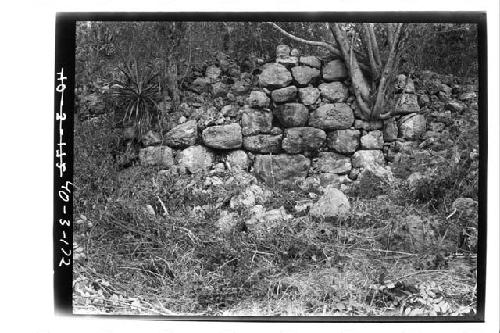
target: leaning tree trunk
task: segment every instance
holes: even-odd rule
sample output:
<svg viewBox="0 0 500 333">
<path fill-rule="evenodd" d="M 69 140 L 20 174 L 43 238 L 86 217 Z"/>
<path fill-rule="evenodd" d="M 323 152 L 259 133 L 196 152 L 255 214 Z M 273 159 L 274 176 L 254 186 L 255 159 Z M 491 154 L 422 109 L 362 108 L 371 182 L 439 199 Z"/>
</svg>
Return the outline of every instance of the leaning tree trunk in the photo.
<svg viewBox="0 0 500 333">
<path fill-rule="evenodd" d="M 179 74 L 181 46 L 183 42 L 187 42 L 189 46 L 191 45 L 190 34 L 188 42 L 186 39 L 186 30 L 191 27 L 188 23 L 182 22 L 171 22 L 168 27 L 169 28 L 168 39 L 162 42 L 169 46 L 165 47 L 162 47 L 164 59 L 163 66 L 163 75 L 162 79 L 163 83 L 163 99 L 165 103 L 168 95 L 171 99 L 172 110 L 176 110 L 180 103 L 181 96 L 179 86 L 179 79 L 182 77 Z M 189 50 L 189 57 L 187 67 L 191 66 L 190 65 L 191 50 Z"/>
<path fill-rule="evenodd" d="M 341 31 L 338 24 L 334 24 L 330 27 L 332 32 L 339 47 L 345 62 L 352 84 L 353 89 L 357 104 L 364 118 L 371 119 L 371 103 L 370 88 L 364 75 L 360 68 L 357 58 L 353 51 L 353 40 L 350 44 L 347 40 L 347 35 L 345 32 Z"/>
<path fill-rule="evenodd" d="M 364 51 L 368 64 L 359 62 L 359 51 L 354 50 L 355 34 L 353 30 L 350 34 L 340 28 L 339 23 L 325 23 L 326 28 L 333 34 L 336 45 L 322 41 L 312 41 L 303 39 L 287 32 L 274 23 L 268 22 L 284 35 L 294 40 L 310 45 L 324 47 L 334 54 L 342 57 L 347 69 L 361 117 L 368 120 L 386 119 L 391 116 L 391 111 L 384 112 L 386 94 L 389 83 L 397 70 L 405 27 L 402 23 L 395 24 L 389 23 L 385 26 L 386 32 L 387 57 L 383 60 L 379 45 L 374 29 L 374 24 L 368 23 L 362 24 L 359 34 L 364 47 Z M 369 72 L 369 78 L 363 73 Z"/>
<path fill-rule="evenodd" d="M 371 77 L 371 88 L 368 84 L 359 66 L 356 55 L 353 51 L 353 40 L 349 43 L 346 32 L 340 29 L 339 24 L 335 23 L 330 26 L 331 31 L 334 36 L 336 41 L 339 46 L 348 69 L 357 103 L 363 116 L 370 120 L 384 119 L 390 117 L 390 111 L 383 113 L 386 98 L 385 94 L 390 80 L 397 70 L 397 64 L 400 53 L 399 46 L 401 40 L 403 28 L 403 24 L 398 24 L 393 28 L 392 24 L 387 24 L 387 31 L 389 51 L 385 64 L 382 64 L 381 57 L 375 33 L 373 24 L 367 23 L 362 25 L 361 39 L 364 45 L 365 51 L 368 58 Z"/>
<path fill-rule="evenodd" d="M 167 65 L 167 72 L 166 79 L 167 89 L 172 101 L 172 110 L 176 110 L 180 103 L 180 96 L 178 84 L 178 69 L 177 62 L 173 58 L 173 56 L 170 56 Z"/>
</svg>

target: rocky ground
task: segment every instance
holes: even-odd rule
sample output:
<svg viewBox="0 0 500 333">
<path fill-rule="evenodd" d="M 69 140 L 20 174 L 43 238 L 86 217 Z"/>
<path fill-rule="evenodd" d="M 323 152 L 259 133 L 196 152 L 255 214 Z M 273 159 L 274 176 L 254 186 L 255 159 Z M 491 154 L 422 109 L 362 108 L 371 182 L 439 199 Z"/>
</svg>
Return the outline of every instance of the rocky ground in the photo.
<svg viewBox="0 0 500 333">
<path fill-rule="evenodd" d="M 348 127 L 325 132 L 314 125 L 333 103 L 320 103 L 318 98 L 338 93 L 344 87 L 302 87 L 288 86 L 261 91 L 251 90 L 263 73 L 240 73 L 230 60 L 222 56 L 189 84 L 179 109 L 165 113 L 163 132 L 150 131 L 139 138 L 132 127 L 110 130 L 111 117 L 107 113 L 76 123 L 75 142 L 83 148 L 77 152 L 76 204 L 74 246 L 74 313 L 172 315 L 329 315 L 402 315 L 473 315 L 476 308 L 477 195 L 479 157 L 477 83 L 426 71 L 398 78 L 396 108 L 407 110 L 392 120 L 381 124 L 352 119 Z M 291 68 L 295 82 L 307 81 L 320 74 L 315 57 L 300 57 L 301 66 Z M 102 111 L 97 93 L 79 99 L 79 107 Z M 122 138 L 118 154 L 112 150 L 96 156 L 113 133 Z M 275 104 L 273 114 L 286 129 L 277 128 L 263 109 L 269 107 L 271 99 Z M 320 73 L 331 81 L 338 73 L 332 60 Z M 346 98 L 346 115 L 354 113 Z M 284 57 L 280 64 L 285 68 L 290 58 Z M 307 113 L 309 128 L 300 118 Z M 337 114 L 342 114 L 342 107 L 335 106 Z"/>
</svg>

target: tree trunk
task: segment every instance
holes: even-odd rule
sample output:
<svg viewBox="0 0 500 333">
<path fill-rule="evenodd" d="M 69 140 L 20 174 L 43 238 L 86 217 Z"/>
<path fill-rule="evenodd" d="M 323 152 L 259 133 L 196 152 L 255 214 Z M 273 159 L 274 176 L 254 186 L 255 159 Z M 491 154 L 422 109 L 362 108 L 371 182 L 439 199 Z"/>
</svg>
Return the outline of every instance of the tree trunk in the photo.
<svg viewBox="0 0 500 333">
<path fill-rule="evenodd" d="M 397 59 L 399 55 L 397 51 L 398 44 L 402 33 L 403 24 L 397 24 L 393 37 L 387 61 L 381 76 L 376 97 L 376 100 L 372 112 L 371 117 L 375 119 L 383 118 L 387 118 L 391 115 L 387 113 L 382 114 L 385 102 L 385 94 L 389 81 L 391 77 L 397 69 Z"/>
<path fill-rule="evenodd" d="M 360 68 L 356 57 L 354 53 L 352 44 L 349 46 L 348 38 L 346 32 L 341 31 L 339 25 L 335 23 L 330 28 L 340 49 L 350 76 L 357 104 L 361 112 L 362 117 L 369 120 L 371 113 L 370 92 L 370 88 Z"/>
<path fill-rule="evenodd" d="M 167 82 L 167 89 L 172 101 L 172 106 L 173 110 L 176 110 L 180 103 L 180 97 L 178 83 L 177 85 L 178 73 L 177 62 L 170 55 L 167 65 L 167 74 L 166 78 Z"/>
<path fill-rule="evenodd" d="M 355 40 L 355 34 L 354 30 L 347 32 L 342 30 L 338 23 L 325 24 L 328 29 L 332 34 L 336 43 L 337 48 L 330 43 L 322 41 L 310 41 L 293 35 L 287 32 L 274 23 L 268 22 L 270 24 L 284 35 L 296 41 L 311 45 L 323 47 L 330 51 L 334 54 L 339 55 L 343 58 L 349 75 L 357 104 L 360 111 L 360 116 L 366 120 L 388 119 L 391 115 L 391 111 L 383 113 L 384 109 L 387 88 L 389 83 L 397 70 L 404 27 L 402 23 L 393 24 L 388 22 L 387 27 L 387 45 L 389 49 L 387 53 L 387 58 L 384 65 L 381 55 L 373 24 L 369 23 L 364 23 L 359 30 L 359 34 L 369 63 L 368 65 L 359 62 L 354 48 Z M 370 75 L 368 81 L 363 71 L 367 71 Z"/>
</svg>

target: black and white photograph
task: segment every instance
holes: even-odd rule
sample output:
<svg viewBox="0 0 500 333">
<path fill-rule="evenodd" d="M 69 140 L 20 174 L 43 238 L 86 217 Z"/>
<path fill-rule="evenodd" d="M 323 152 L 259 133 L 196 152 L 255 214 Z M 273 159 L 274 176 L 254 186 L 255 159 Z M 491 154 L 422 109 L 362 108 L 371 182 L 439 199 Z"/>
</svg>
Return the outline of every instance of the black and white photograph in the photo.
<svg viewBox="0 0 500 333">
<path fill-rule="evenodd" d="M 2 177 L 0 306 L 1 332 L 66 333 L 198 332 L 209 333 L 358 333 L 494 333 L 500 330 L 500 111 L 500 3 L 489 0 L 423 0 L 413 1 L 327 0 L 178 1 L 166 0 L 64 0 L 46 1 L 20 0 L 2 3 L 2 81 Z"/>
<path fill-rule="evenodd" d="M 70 269 L 71 311 L 73 315 L 236 319 L 348 321 L 480 321 L 484 317 L 486 233 L 486 110 L 485 16 L 480 14 L 421 15 L 306 13 L 267 15 L 222 14 L 212 15 L 74 16 L 74 33 L 63 46 L 74 51 L 74 69 L 56 67 L 55 183 L 56 210 L 71 217 L 58 219 L 57 242 L 71 233 L 66 242 L 58 242 L 55 264 Z M 67 172 L 73 176 L 71 182 L 56 180 Z M 67 32 L 56 25 L 56 33 L 64 36 Z"/>
</svg>

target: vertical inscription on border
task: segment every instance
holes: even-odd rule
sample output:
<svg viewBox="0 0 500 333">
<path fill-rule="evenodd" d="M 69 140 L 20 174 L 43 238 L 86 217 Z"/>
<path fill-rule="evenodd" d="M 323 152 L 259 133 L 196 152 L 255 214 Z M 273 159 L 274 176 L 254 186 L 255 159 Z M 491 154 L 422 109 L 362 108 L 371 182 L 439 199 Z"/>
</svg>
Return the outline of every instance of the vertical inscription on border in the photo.
<svg viewBox="0 0 500 333">
<path fill-rule="evenodd" d="M 53 190 L 53 235 L 54 309 L 57 314 L 72 315 L 72 307 L 73 249 L 73 195 L 74 191 L 73 182 L 73 164 L 74 96 L 76 29 L 76 22 L 73 16 L 63 13 L 58 13 L 56 17 L 54 82 L 53 90 L 54 96 L 54 120 L 53 174 L 54 185 Z"/>
<path fill-rule="evenodd" d="M 72 183 L 66 180 L 63 186 L 62 184 L 58 191 L 58 197 L 61 201 L 62 213 L 63 218 L 59 218 L 58 222 L 62 228 L 58 244 L 60 251 L 59 256 L 60 258 L 58 266 L 71 266 L 72 250 L 72 246 L 69 235 L 71 226 L 71 218 L 67 216 L 68 208 L 67 206 L 70 201 Z M 65 158 L 66 154 L 65 149 L 66 144 L 64 135 L 63 124 L 66 119 L 66 115 L 64 112 L 64 92 L 66 88 L 65 80 L 68 78 L 64 76 L 64 68 L 61 68 L 60 72 L 57 73 L 57 78 L 58 84 L 55 90 L 60 94 L 59 107 L 59 112 L 55 114 L 58 125 L 57 131 L 59 139 L 56 146 L 56 157 L 58 160 L 55 165 L 59 172 L 59 178 L 64 181 L 66 166 Z"/>
<path fill-rule="evenodd" d="M 56 164 L 56 166 L 59 170 L 59 177 L 62 178 L 66 169 L 66 164 L 63 157 L 67 155 L 64 151 L 64 147 L 66 144 L 64 141 L 63 123 L 66 119 L 66 115 L 64 112 L 64 92 L 66 88 L 65 80 L 68 78 L 64 76 L 64 68 L 61 68 L 60 72 L 56 73 L 58 74 L 57 80 L 59 83 L 56 88 L 56 90 L 60 95 L 59 107 L 59 111 L 56 115 L 56 121 L 58 121 L 58 125 L 59 142 L 57 143 L 56 156 L 59 160 Z"/>
</svg>

